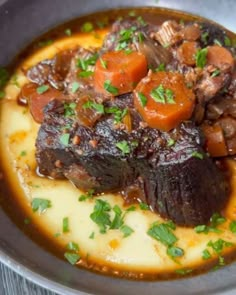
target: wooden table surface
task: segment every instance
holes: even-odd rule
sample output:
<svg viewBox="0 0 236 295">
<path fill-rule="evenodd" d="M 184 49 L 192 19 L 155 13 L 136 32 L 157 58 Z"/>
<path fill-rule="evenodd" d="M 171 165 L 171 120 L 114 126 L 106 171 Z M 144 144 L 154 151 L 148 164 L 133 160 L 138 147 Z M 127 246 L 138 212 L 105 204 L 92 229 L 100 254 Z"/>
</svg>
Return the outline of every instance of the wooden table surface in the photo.
<svg viewBox="0 0 236 295">
<path fill-rule="evenodd" d="M 179 0 L 179 5 L 184 2 L 188 6 L 184 8 L 190 10 L 188 11 L 192 11 L 220 22 L 233 31 L 236 31 L 236 23 L 234 13 L 236 9 L 236 0 L 217 0 L 219 1 L 212 0 Z M 7 267 L 0 263 L 0 295 L 59 295 L 55 293 L 40 287 L 35 284 L 30 282 L 24 278 L 14 272 Z M 227 18 L 220 18 L 222 10 L 224 11 L 224 15 L 227 15 Z M 158 3 L 161 6 L 165 1 L 160 0 Z M 194 11 L 191 8 L 191 2 L 195 6 Z M 0 5 L 7 1 L 5 0 L 0 0 Z M 235 294 L 234 290 L 233 292 L 227 292 L 228 295 Z M 198 8 L 194 3 L 195 1 L 199 3 Z M 173 8 L 179 8 L 176 4 Z"/>
</svg>

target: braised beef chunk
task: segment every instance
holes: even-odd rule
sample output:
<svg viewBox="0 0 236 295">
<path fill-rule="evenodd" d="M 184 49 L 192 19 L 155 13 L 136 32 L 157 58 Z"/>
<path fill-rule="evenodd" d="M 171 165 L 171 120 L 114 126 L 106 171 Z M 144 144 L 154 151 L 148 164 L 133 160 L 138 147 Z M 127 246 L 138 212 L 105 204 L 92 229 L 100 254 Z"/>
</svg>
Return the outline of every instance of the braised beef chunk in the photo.
<svg viewBox="0 0 236 295">
<path fill-rule="evenodd" d="M 135 183 L 142 183 L 146 202 L 157 212 L 181 225 L 194 225 L 207 222 L 211 215 L 222 208 L 227 198 L 227 186 L 223 175 L 210 158 L 203 152 L 203 139 L 200 130 L 190 122 L 183 123 L 177 128 L 168 133 L 162 132 L 148 127 L 144 128 L 140 127 L 140 118 L 133 108 L 131 112 L 135 128 L 130 132 L 116 127 L 114 123 L 114 116 L 109 114 L 100 119 L 93 128 L 79 125 L 76 116 L 67 117 L 63 116 L 65 103 L 55 100 L 50 102 L 45 111 L 45 119 L 39 131 L 36 145 L 37 149 L 37 159 L 41 173 L 57 178 L 63 176 L 67 178 L 78 187 L 84 189 L 94 189 L 96 193 L 121 191 Z M 117 101 L 119 106 L 120 102 L 118 97 Z"/>
<path fill-rule="evenodd" d="M 49 102 L 44 109 L 43 123 L 40 127 L 36 143 L 36 157 L 40 173 L 53 178 L 66 178 L 77 187 L 84 190 L 94 189 L 95 194 L 107 192 L 122 192 L 126 203 L 138 200 L 146 203 L 163 217 L 171 219 L 179 225 L 192 226 L 208 222 L 213 213 L 221 211 L 226 203 L 229 191 L 228 182 L 223 171 L 218 168 L 214 159 L 236 154 L 236 92 L 235 53 L 230 40 L 222 29 L 212 24 L 191 22 L 185 24 L 172 20 L 166 21 L 159 25 L 149 24 L 139 17 L 117 21 L 113 24 L 100 49 L 94 48 L 87 49 L 80 47 L 74 50 L 67 50 L 58 54 L 51 60 L 43 61 L 28 71 L 28 78 L 33 83 L 34 95 L 29 104 L 35 106 L 39 106 L 38 102 L 42 98 Z M 111 66 L 110 60 L 104 60 L 108 51 L 112 51 L 109 55 L 114 57 L 121 50 L 128 55 L 135 51 L 141 52 L 145 61 L 145 72 L 147 76 L 137 81 L 133 79 L 137 69 L 133 70 L 133 65 L 117 65 L 118 71 Z M 181 76 L 182 86 L 180 94 L 182 100 L 186 89 L 186 101 L 191 102 L 187 115 L 181 111 L 184 103 L 179 103 L 177 79 L 170 82 L 170 72 L 176 76 Z M 178 110 L 170 112 L 171 128 L 155 123 L 156 119 L 169 123 L 165 117 L 171 108 Z M 50 84 L 49 90 L 39 95 L 36 90 L 37 85 Z M 125 89 L 131 93 L 118 92 L 131 77 L 132 87 Z M 62 95 L 51 97 L 52 88 L 56 88 Z M 171 107 L 166 113 L 159 110 L 167 106 Z M 96 88 L 96 76 L 101 80 Z M 179 121 L 175 116 L 184 115 Z M 41 104 L 41 114 L 45 104 Z M 98 68 L 101 75 L 96 75 Z M 120 80 L 121 74 L 126 76 Z M 37 103 L 31 104 L 32 100 Z"/>
</svg>

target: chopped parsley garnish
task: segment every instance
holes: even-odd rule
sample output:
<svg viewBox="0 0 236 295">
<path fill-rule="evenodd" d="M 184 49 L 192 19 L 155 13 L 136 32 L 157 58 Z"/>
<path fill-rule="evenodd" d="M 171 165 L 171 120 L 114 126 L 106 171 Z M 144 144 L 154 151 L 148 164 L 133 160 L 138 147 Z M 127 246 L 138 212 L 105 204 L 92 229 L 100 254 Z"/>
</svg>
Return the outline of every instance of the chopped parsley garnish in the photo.
<svg viewBox="0 0 236 295">
<path fill-rule="evenodd" d="M 171 138 L 167 141 L 167 146 L 170 147 L 174 145 L 175 145 L 175 140 Z"/>
<path fill-rule="evenodd" d="M 52 205 L 51 206 L 51 201 L 46 199 L 38 198 L 34 198 L 31 203 L 31 205 L 33 212 L 37 212 L 37 210 L 40 214 L 45 212 L 46 210 L 47 209 L 51 207 Z"/>
<path fill-rule="evenodd" d="M 67 28 L 64 32 L 67 36 L 71 36 L 72 34 L 72 33 L 71 29 Z"/>
<path fill-rule="evenodd" d="M 53 40 L 49 39 L 50 40 L 40 41 L 38 44 L 39 47 L 43 47 L 51 45 L 53 42 Z"/>
<path fill-rule="evenodd" d="M 27 225 L 29 225 L 31 223 L 31 219 L 29 218 L 25 218 L 24 220 L 24 224 Z"/>
<path fill-rule="evenodd" d="M 214 39 L 214 44 L 219 45 L 217 46 L 222 46 L 222 44 L 218 39 Z"/>
<path fill-rule="evenodd" d="M 20 156 L 22 157 L 27 155 L 27 153 L 24 149 L 22 152 L 21 150 Z"/>
<path fill-rule="evenodd" d="M 100 58 L 100 62 L 103 68 L 106 69 L 107 69 L 107 63 L 108 65 L 107 61 L 106 61 L 100 57 L 99 60 Z"/>
<path fill-rule="evenodd" d="M 76 93 L 80 86 L 80 84 L 79 83 L 75 81 L 75 82 L 72 83 L 71 91 L 72 93 Z"/>
<path fill-rule="evenodd" d="M 200 68 L 202 68 L 206 65 L 207 57 L 208 50 L 207 48 L 203 48 L 203 49 L 198 50 L 196 54 L 196 66 Z"/>
<path fill-rule="evenodd" d="M 98 58 L 98 54 L 96 53 L 91 56 L 85 59 L 79 58 L 77 61 L 77 68 L 78 66 L 81 70 L 86 71 L 87 71 L 89 66 L 94 66 Z"/>
<path fill-rule="evenodd" d="M 204 156 L 202 153 L 195 151 L 193 152 L 192 152 L 191 156 L 195 158 L 197 158 L 201 160 L 205 157 Z"/>
<path fill-rule="evenodd" d="M 176 273 L 180 275 L 185 275 L 190 273 L 194 270 L 190 269 L 179 269 L 174 271 L 176 272 Z"/>
<path fill-rule="evenodd" d="M 70 117 L 75 115 L 75 110 L 77 106 L 78 105 L 74 102 L 70 102 L 72 103 L 64 103 L 64 116 L 66 117 Z"/>
<path fill-rule="evenodd" d="M 0 67 L 0 90 L 5 86 L 8 80 L 9 76 L 9 75 L 8 71 L 4 68 Z"/>
<path fill-rule="evenodd" d="M 98 113 L 103 114 L 104 114 L 105 110 L 104 112 L 104 108 L 103 104 L 96 103 L 92 101 L 88 100 L 90 101 L 87 101 L 84 105 L 83 103 L 83 108 L 91 108 L 97 111 Z"/>
<path fill-rule="evenodd" d="M 49 88 L 49 86 L 47 85 L 42 85 L 40 86 L 36 89 L 36 90 L 38 94 L 42 94 L 46 92 Z"/>
<path fill-rule="evenodd" d="M 210 259 L 212 256 L 209 251 L 210 250 L 206 249 L 202 252 L 202 258 L 205 260 Z"/>
<path fill-rule="evenodd" d="M 5 97 L 6 93 L 4 91 L 0 90 L 0 99 L 3 99 Z"/>
<path fill-rule="evenodd" d="M 131 235 L 134 231 L 132 228 L 126 225 L 122 225 L 120 229 L 123 234 L 124 239 L 125 238 Z"/>
<path fill-rule="evenodd" d="M 68 146 L 69 144 L 70 134 L 68 133 L 64 133 L 66 134 L 62 134 L 60 137 L 60 143 L 64 145 L 64 146 Z"/>
<path fill-rule="evenodd" d="M 134 17 L 136 16 L 136 12 L 134 11 L 130 11 L 128 14 L 129 16 Z"/>
<path fill-rule="evenodd" d="M 64 256 L 68 261 L 70 264 L 75 265 L 80 259 L 80 255 L 76 253 L 66 252 L 64 255 Z"/>
<path fill-rule="evenodd" d="M 230 222 L 229 228 L 231 232 L 236 234 L 236 221 L 234 220 Z"/>
<path fill-rule="evenodd" d="M 94 239 L 95 234 L 96 233 L 92 232 L 89 237 L 89 239 Z"/>
<path fill-rule="evenodd" d="M 81 201 L 79 202 L 84 201 L 88 199 L 91 199 L 92 198 L 94 193 L 94 189 L 90 189 L 86 194 L 82 194 L 79 198 L 78 201 Z"/>
<path fill-rule="evenodd" d="M 100 233 L 106 233 L 106 232 L 109 226 L 110 228 L 111 222 L 109 212 L 111 211 L 111 207 L 109 203 L 106 201 L 100 199 L 96 199 L 95 208 L 94 206 L 94 211 L 90 214 L 90 218 L 98 225 L 100 229 Z"/>
<path fill-rule="evenodd" d="M 132 212 L 136 210 L 136 207 L 133 205 L 129 207 L 126 209 L 126 212 Z"/>
<path fill-rule="evenodd" d="M 225 46 L 231 46 L 232 44 L 231 39 L 227 36 L 225 36 L 224 41 Z"/>
<path fill-rule="evenodd" d="M 57 238 L 61 236 L 61 233 L 58 232 L 54 234 L 54 237 Z"/>
<path fill-rule="evenodd" d="M 174 258 L 183 256 L 184 254 L 184 250 L 181 248 L 173 246 L 171 246 L 167 248 L 167 255 L 174 259 Z"/>
<path fill-rule="evenodd" d="M 162 63 L 155 69 L 155 72 L 165 71 L 165 65 L 166 64 Z"/>
<path fill-rule="evenodd" d="M 113 210 L 115 214 L 114 218 L 110 226 L 110 229 L 118 229 L 122 226 L 124 222 L 123 220 L 122 211 L 119 206 L 115 205 L 113 208 Z"/>
<path fill-rule="evenodd" d="M 147 24 L 146 23 L 143 18 L 142 16 L 138 16 L 137 19 L 137 20 L 140 24 L 141 25 L 143 26 Z"/>
<path fill-rule="evenodd" d="M 226 241 L 222 239 L 218 239 L 217 241 L 213 242 L 214 241 L 209 241 L 207 245 L 209 247 L 213 249 L 215 253 L 219 254 L 223 251 L 224 247 L 232 247 L 234 244 L 230 242 Z"/>
<path fill-rule="evenodd" d="M 159 241 L 166 246 L 172 246 L 176 243 L 177 239 L 170 229 L 169 226 L 164 223 L 159 223 L 161 224 L 155 223 L 154 223 L 148 231 L 147 234 L 158 241 Z"/>
<path fill-rule="evenodd" d="M 221 233 L 221 230 L 216 227 L 226 221 L 226 219 L 218 213 L 214 213 L 210 219 L 210 224 L 209 226 L 205 225 L 199 225 L 194 228 L 195 232 L 198 233 L 204 233 L 206 234 L 210 232 Z"/>
<path fill-rule="evenodd" d="M 68 217 L 64 217 L 62 223 L 62 227 L 63 233 L 68 233 L 70 231 L 69 226 L 69 218 Z"/>
<path fill-rule="evenodd" d="M 82 32 L 86 32 L 87 33 L 93 31 L 94 27 L 92 23 L 90 22 L 86 22 L 82 25 L 81 30 Z"/>
<path fill-rule="evenodd" d="M 147 98 L 143 93 L 139 92 L 138 93 L 138 97 L 140 102 L 143 108 L 144 107 L 145 107 L 147 103 Z"/>
<path fill-rule="evenodd" d="M 106 80 L 104 83 L 104 89 L 110 93 L 114 95 L 117 95 L 118 93 L 118 88 L 117 88 L 112 85 L 110 80 Z"/>
<path fill-rule="evenodd" d="M 114 106 L 115 107 L 109 107 L 105 108 L 105 113 L 110 114 L 114 114 L 114 123 L 116 124 L 121 122 L 122 120 L 126 115 L 128 111 L 128 109 L 127 108 L 123 109 L 123 110 L 118 107 Z"/>
<path fill-rule="evenodd" d="M 130 147 L 127 141 L 124 140 L 116 143 L 116 147 L 121 150 L 122 154 L 129 154 L 130 152 Z"/>
<path fill-rule="evenodd" d="M 211 75 L 211 77 L 215 77 L 220 75 L 221 71 L 218 69 L 216 69 Z"/>
<path fill-rule="evenodd" d="M 161 83 L 158 87 L 154 88 L 151 92 L 151 96 L 154 100 L 156 102 L 166 104 L 164 103 L 175 104 L 174 95 L 173 91 L 170 89 L 165 89 Z"/>
<path fill-rule="evenodd" d="M 79 72 L 78 76 L 82 78 L 87 78 L 93 75 L 95 73 L 92 71 L 83 71 Z"/>
<path fill-rule="evenodd" d="M 17 87 L 18 88 L 20 88 L 20 86 L 18 82 L 18 76 L 15 74 L 14 74 L 11 79 L 11 83 Z"/>
<path fill-rule="evenodd" d="M 69 242 L 67 245 L 67 249 L 73 251 L 78 251 L 79 249 L 79 247 L 77 243 L 73 242 Z"/>
<path fill-rule="evenodd" d="M 208 32 L 204 32 L 203 34 L 202 32 L 201 39 L 204 44 L 206 44 L 209 36 Z"/>
<path fill-rule="evenodd" d="M 139 206 L 141 210 L 149 210 L 149 206 L 145 203 L 139 203 Z"/>
</svg>

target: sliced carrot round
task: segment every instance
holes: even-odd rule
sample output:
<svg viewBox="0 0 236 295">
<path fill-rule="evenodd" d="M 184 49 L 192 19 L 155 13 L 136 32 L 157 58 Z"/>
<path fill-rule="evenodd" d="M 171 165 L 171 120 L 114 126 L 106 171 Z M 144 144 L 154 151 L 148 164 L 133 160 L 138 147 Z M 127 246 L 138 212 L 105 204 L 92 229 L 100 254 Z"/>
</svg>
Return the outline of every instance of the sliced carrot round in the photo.
<svg viewBox="0 0 236 295">
<path fill-rule="evenodd" d="M 227 148 L 224 137 L 223 131 L 221 127 L 217 125 L 209 126 L 211 125 L 203 125 L 202 128 L 205 135 L 206 141 L 206 148 L 209 153 L 212 157 L 218 157 L 227 156 L 228 153 Z"/>
<path fill-rule="evenodd" d="M 134 103 L 137 110 L 150 127 L 159 129 L 164 131 L 168 131 L 176 127 L 181 122 L 190 118 L 192 114 L 194 107 L 195 96 L 191 89 L 187 88 L 185 84 L 184 78 L 180 73 L 164 72 L 151 73 L 153 74 L 143 79 L 137 86 L 134 93 Z"/>
<path fill-rule="evenodd" d="M 142 53 L 134 51 L 130 53 L 123 51 L 109 51 L 101 56 L 97 61 L 95 67 L 94 78 L 94 82 L 95 90 L 101 93 L 115 95 L 131 92 L 135 87 L 140 80 L 147 74 L 148 67 L 146 57 Z"/>
<path fill-rule="evenodd" d="M 210 46 L 208 47 L 207 56 L 207 64 L 209 65 L 213 65 L 219 68 L 220 68 L 225 64 L 229 64 L 233 69 L 234 63 L 234 59 L 230 51 L 227 49 L 223 47 L 216 45 L 212 46 Z"/>
<path fill-rule="evenodd" d="M 178 48 L 177 53 L 177 57 L 180 62 L 190 66 L 195 65 L 196 61 L 196 59 L 195 57 L 198 49 L 198 45 L 197 42 L 185 42 Z"/>
</svg>

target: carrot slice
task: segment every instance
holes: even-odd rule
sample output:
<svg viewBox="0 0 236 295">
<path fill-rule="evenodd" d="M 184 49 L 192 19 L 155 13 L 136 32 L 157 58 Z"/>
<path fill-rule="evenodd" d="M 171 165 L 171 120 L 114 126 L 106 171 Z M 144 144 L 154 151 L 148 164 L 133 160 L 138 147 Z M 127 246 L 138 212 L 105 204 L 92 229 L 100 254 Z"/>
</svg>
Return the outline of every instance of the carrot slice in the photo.
<svg viewBox="0 0 236 295">
<path fill-rule="evenodd" d="M 95 90 L 101 93 L 115 95 L 131 92 L 135 87 L 140 80 L 147 74 L 147 66 L 148 68 L 146 57 L 141 53 L 135 51 L 127 54 L 125 51 L 109 51 L 101 56 L 97 61 L 95 67 L 94 78 L 94 82 Z"/>
<path fill-rule="evenodd" d="M 212 157 L 218 157 L 227 156 L 228 152 L 227 153 L 227 148 L 224 137 L 222 128 L 220 126 L 216 125 L 211 126 L 209 125 L 203 125 L 202 128 L 205 135 L 206 143 L 206 148 L 209 153 Z"/>
<path fill-rule="evenodd" d="M 159 129 L 164 131 L 168 131 L 176 127 L 181 122 L 190 118 L 192 114 L 194 107 L 195 96 L 191 89 L 187 88 L 185 84 L 184 78 L 180 73 L 164 72 L 156 72 L 158 73 L 153 73 L 138 84 L 135 90 L 134 101 L 134 105 L 144 120 L 150 127 Z"/>
<path fill-rule="evenodd" d="M 196 59 L 195 57 L 198 49 L 198 45 L 197 42 L 185 42 L 178 48 L 177 52 L 177 56 L 178 60 L 182 63 L 184 63 L 191 66 L 191 65 L 195 65 L 196 61 Z"/>
<path fill-rule="evenodd" d="M 46 91 L 40 94 L 37 90 L 40 87 L 36 84 L 32 83 L 27 83 L 29 84 L 24 85 L 19 95 L 18 100 L 21 104 L 23 100 L 25 100 L 24 104 L 29 104 L 29 108 L 32 116 L 37 123 L 42 123 L 43 119 L 43 111 L 44 107 L 48 104 L 50 100 L 55 99 L 53 98 L 63 97 L 62 93 L 54 88 L 51 88 L 47 86 L 48 88 Z"/>
<path fill-rule="evenodd" d="M 220 46 L 214 45 L 215 46 L 210 46 L 208 47 L 207 58 L 207 64 L 209 65 L 213 65 L 219 68 L 220 68 L 225 64 L 229 64 L 233 69 L 234 65 L 234 59 L 230 51 L 225 48 Z"/>
</svg>

